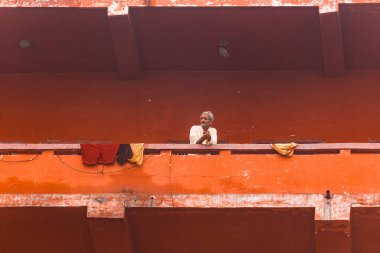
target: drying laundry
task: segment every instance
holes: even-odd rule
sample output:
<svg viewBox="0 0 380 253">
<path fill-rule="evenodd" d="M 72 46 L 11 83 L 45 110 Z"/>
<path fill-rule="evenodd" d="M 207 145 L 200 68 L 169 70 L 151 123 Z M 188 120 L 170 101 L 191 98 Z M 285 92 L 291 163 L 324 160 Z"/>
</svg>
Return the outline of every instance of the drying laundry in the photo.
<svg viewBox="0 0 380 253">
<path fill-rule="evenodd" d="M 281 144 L 271 144 L 271 147 L 275 150 L 280 154 L 288 157 L 293 156 L 295 148 L 296 148 L 298 144 L 293 142 L 289 143 Z"/>
<path fill-rule="evenodd" d="M 119 148 L 119 144 L 81 144 L 81 149 L 82 159 L 84 164 L 92 165 L 100 163 L 107 164 L 115 163 L 114 162 Z"/>
</svg>

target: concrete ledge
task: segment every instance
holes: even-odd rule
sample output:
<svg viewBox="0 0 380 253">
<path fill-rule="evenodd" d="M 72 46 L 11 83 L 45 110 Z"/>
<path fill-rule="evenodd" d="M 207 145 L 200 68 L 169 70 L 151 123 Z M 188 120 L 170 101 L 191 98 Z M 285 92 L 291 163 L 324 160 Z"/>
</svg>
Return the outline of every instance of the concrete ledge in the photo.
<svg viewBox="0 0 380 253">
<path fill-rule="evenodd" d="M 220 144 L 208 146 L 204 145 L 176 144 L 168 144 L 162 143 L 156 144 L 150 143 L 144 145 L 145 149 L 150 150 L 165 150 L 180 151 L 203 150 L 221 150 L 244 151 L 269 151 L 273 150 L 269 144 Z M 380 151 L 380 143 L 313 143 L 311 144 L 299 144 L 295 149 L 299 151 L 320 151 L 343 150 L 368 151 L 372 152 L 376 151 Z M 48 144 L 31 144 L 9 143 L 0 143 L 0 151 L 41 151 L 51 150 L 58 151 L 65 151 L 69 150 L 76 151 L 80 151 L 80 144 L 76 143 Z"/>
<path fill-rule="evenodd" d="M 124 218 L 125 212 L 125 208 L 144 207 L 159 208 L 262 208 L 296 208 L 311 207 L 315 208 L 315 220 L 327 221 L 330 220 L 350 220 L 350 207 L 380 207 L 380 194 L 333 195 L 331 199 L 327 200 L 322 194 L 212 194 L 158 194 L 136 193 L 126 193 L 124 194 L 53 194 L 49 195 L 45 194 L 4 194 L 0 195 L 0 207 L 87 207 L 87 216 L 94 218 Z"/>
</svg>

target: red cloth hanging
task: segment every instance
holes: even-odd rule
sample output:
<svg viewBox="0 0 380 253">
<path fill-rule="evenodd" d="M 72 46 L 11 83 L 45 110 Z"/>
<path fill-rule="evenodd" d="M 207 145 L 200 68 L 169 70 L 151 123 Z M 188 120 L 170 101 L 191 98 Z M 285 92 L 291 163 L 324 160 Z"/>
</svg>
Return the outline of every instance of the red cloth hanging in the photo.
<svg viewBox="0 0 380 253">
<path fill-rule="evenodd" d="M 92 165 L 96 164 L 101 163 L 107 164 L 114 163 L 119 147 L 119 144 L 80 144 L 81 148 L 82 160 L 84 164 Z"/>
</svg>

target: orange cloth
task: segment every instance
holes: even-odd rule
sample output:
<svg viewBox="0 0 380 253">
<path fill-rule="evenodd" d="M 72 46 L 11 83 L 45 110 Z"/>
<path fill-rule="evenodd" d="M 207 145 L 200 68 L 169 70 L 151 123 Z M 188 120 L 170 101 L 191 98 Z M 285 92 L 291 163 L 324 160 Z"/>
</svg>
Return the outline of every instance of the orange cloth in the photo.
<svg viewBox="0 0 380 253">
<path fill-rule="evenodd" d="M 280 154 L 284 156 L 290 157 L 293 156 L 294 152 L 295 149 L 298 144 L 293 142 L 289 143 L 283 144 L 271 144 L 271 147 L 275 150 Z"/>
</svg>

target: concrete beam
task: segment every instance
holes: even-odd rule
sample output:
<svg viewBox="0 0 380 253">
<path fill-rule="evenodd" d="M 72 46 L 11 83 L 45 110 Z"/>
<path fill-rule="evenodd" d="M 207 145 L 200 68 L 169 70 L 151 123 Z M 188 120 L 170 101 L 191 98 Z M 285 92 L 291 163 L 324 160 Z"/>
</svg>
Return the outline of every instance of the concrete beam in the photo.
<svg viewBox="0 0 380 253">
<path fill-rule="evenodd" d="M 333 195 L 330 200 L 325 199 L 322 194 L 158 194 L 136 193 L 118 194 L 30 194 L 0 194 L 0 207 L 88 207 L 87 216 L 94 218 L 124 218 L 125 208 L 138 207 L 165 208 L 169 207 L 174 208 L 254 208 L 315 207 L 315 220 L 327 221 L 338 220 L 349 221 L 351 207 L 380 207 L 380 194 L 365 194 L 345 195 L 341 194 Z"/>
<path fill-rule="evenodd" d="M 136 79 L 141 77 L 141 72 L 140 59 L 136 40 L 133 28 L 130 17 L 128 14 L 128 7 L 121 9 L 115 8 L 108 8 L 108 20 L 112 38 L 115 55 L 117 61 L 119 77 L 122 79 Z"/>
<path fill-rule="evenodd" d="M 210 146 L 187 144 L 179 144 L 159 143 L 157 144 L 151 143 L 144 144 L 144 148 L 150 150 L 161 150 L 184 151 L 215 150 L 213 151 L 219 150 L 220 151 L 224 150 L 245 151 L 272 151 L 273 149 L 270 144 L 219 144 Z M 376 151 L 380 151 L 380 143 L 312 143 L 310 144 L 298 144 L 295 150 L 311 152 L 320 152 L 336 150 L 351 150 L 372 153 Z M 0 143 L 0 150 L 3 151 L 15 152 L 38 151 L 57 151 L 61 152 L 70 151 L 80 151 L 80 144 L 76 143 L 48 144 L 32 144 L 10 143 Z M 100 142 L 86 142 L 89 143 L 93 143 L 100 144 L 105 142 L 98 141 Z"/>
<path fill-rule="evenodd" d="M 93 246 L 95 253 L 110 253 L 108 252 L 117 253 L 134 253 L 133 243 L 133 239 L 130 233 L 127 229 L 124 219 L 108 219 L 88 218 L 88 226 Z"/>
<path fill-rule="evenodd" d="M 338 12 L 331 12 L 327 13 L 320 13 L 320 25 L 322 46 L 324 63 L 324 73 L 326 77 L 336 77 L 343 76 L 345 70 L 343 45 L 341 27 L 340 21 L 340 17 Z"/>
<path fill-rule="evenodd" d="M 235 6 L 270 6 L 274 7 L 285 6 L 309 6 L 319 7 L 320 13 L 337 12 L 339 3 L 373 3 L 378 1 L 364 0 L 357 0 L 353 1 L 349 0 L 322 0 L 310 1 L 304 0 L 300 1 L 288 0 L 230 0 L 214 1 L 192 0 L 123 0 L 119 1 L 107 0 L 59 0 L 53 1 L 37 0 L 4 0 L 0 2 L 0 7 L 87 7 L 111 7 L 115 9 L 121 9 L 128 6 L 196 6 L 203 7 L 201 6 L 210 7 Z"/>
<path fill-rule="evenodd" d="M 93 248 L 95 253 L 118 252 L 135 253 L 133 233 L 128 215 L 123 214 L 126 208 L 144 207 L 156 209 L 163 208 L 200 208 L 204 209 L 211 208 L 282 208 L 315 208 L 315 253 L 352 253 L 350 215 L 351 207 L 365 207 L 380 207 L 380 194 L 362 194 L 350 195 L 346 194 L 332 195 L 332 199 L 326 199 L 322 194 L 219 194 L 215 195 L 203 194 L 160 194 L 138 193 L 131 192 L 122 194 L 81 194 L 69 195 L 53 194 L 49 195 L 37 194 L 0 194 L 0 207 L 87 207 L 88 228 Z M 370 214 L 376 214 L 377 210 L 373 210 Z"/>
<path fill-rule="evenodd" d="M 350 222 L 345 220 L 343 221 L 315 221 L 315 253 L 351 253 L 350 227 Z"/>
<path fill-rule="evenodd" d="M 96 218 L 124 218 L 125 212 L 125 207 L 124 203 L 126 198 L 121 194 L 94 194 L 90 195 L 87 203 L 87 217 Z"/>
</svg>

